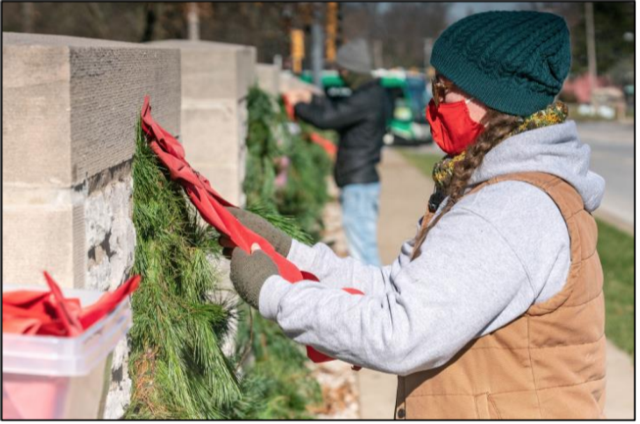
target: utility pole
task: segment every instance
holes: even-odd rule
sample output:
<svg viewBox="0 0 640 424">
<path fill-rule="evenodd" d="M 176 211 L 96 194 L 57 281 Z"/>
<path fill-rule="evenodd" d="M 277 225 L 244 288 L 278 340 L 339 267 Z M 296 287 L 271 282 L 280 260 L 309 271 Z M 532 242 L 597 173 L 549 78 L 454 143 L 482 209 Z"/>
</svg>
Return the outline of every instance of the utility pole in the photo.
<svg viewBox="0 0 640 424">
<path fill-rule="evenodd" d="M 376 38 L 373 42 L 373 56 L 374 68 L 379 69 L 384 67 L 383 60 L 383 44 L 381 40 L 377 39 Z"/>
<path fill-rule="evenodd" d="M 34 31 L 33 25 L 34 15 L 34 4 L 29 2 L 25 2 L 21 4 L 22 20 L 22 28 L 23 32 L 30 33 Z"/>
<path fill-rule="evenodd" d="M 589 2 L 585 4 L 586 37 L 587 45 L 588 69 L 591 101 L 593 102 L 593 92 L 596 87 L 597 70 L 596 53 L 594 20 L 593 3 Z"/>
<path fill-rule="evenodd" d="M 276 54 L 273 58 L 273 65 L 279 70 L 283 69 L 282 68 L 282 64 L 283 62 L 282 57 L 280 54 Z"/>
<path fill-rule="evenodd" d="M 326 60 L 331 63 L 335 62 L 336 52 L 336 45 L 338 33 L 338 2 L 327 2 L 326 23 Z"/>
<path fill-rule="evenodd" d="M 291 29 L 290 33 L 291 41 L 291 49 L 292 69 L 293 73 L 298 74 L 302 73 L 302 60 L 304 59 L 305 55 L 304 31 L 301 29 Z"/>
<path fill-rule="evenodd" d="M 429 71 L 428 70 L 430 66 L 430 57 L 432 52 L 434 41 L 433 37 L 428 37 L 424 39 L 424 63 L 425 73 Z"/>
<path fill-rule="evenodd" d="M 196 41 L 200 39 L 200 27 L 198 7 L 198 3 L 194 2 L 190 2 L 187 7 L 188 7 L 187 13 L 188 29 L 188 39 L 192 41 Z"/>
<path fill-rule="evenodd" d="M 323 38 L 321 20 L 322 16 L 321 7 L 319 4 L 314 4 L 313 10 L 312 39 L 311 55 L 313 79 L 314 85 L 321 89 L 322 87 L 322 70 L 324 66 L 323 61 Z"/>
</svg>

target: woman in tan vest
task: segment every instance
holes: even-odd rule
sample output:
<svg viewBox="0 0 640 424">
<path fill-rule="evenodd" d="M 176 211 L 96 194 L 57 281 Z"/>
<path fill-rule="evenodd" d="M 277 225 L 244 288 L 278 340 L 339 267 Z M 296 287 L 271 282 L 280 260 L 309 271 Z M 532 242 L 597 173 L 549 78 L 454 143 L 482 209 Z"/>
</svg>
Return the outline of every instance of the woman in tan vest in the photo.
<svg viewBox="0 0 640 424">
<path fill-rule="evenodd" d="M 266 318 L 276 320 L 289 337 L 349 363 L 399 375 L 396 417 L 400 419 L 600 418 L 603 414 L 605 377 L 604 301 L 602 291 L 602 270 L 596 249 L 597 227 L 590 213 L 600 205 L 605 181 L 589 170 L 590 149 L 579 141 L 574 121 L 567 121 L 566 106 L 554 101 L 570 68 L 569 32 L 562 17 L 538 12 L 488 12 L 467 17 L 448 28 L 435 43 L 431 59 L 436 74 L 428 115 L 434 140 L 447 155 L 434 168 L 435 191 L 430 197 L 426 214 L 419 220 L 416 237 L 404 244 L 398 257 L 391 265 L 380 268 L 363 264 L 351 258 L 339 258 L 322 242 L 310 247 L 294 241 L 256 216 L 234 209 L 241 221 L 268 239 L 280 253 L 319 278 L 322 284 L 304 281 L 293 285 L 281 278 L 271 260 L 260 251 L 248 255 L 236 248 L 232 253 L 231 276 L 239 294 Z M 357 297 L 340 290 L 345 287 L 359 288 L 366 295 Z"/>
</svg>

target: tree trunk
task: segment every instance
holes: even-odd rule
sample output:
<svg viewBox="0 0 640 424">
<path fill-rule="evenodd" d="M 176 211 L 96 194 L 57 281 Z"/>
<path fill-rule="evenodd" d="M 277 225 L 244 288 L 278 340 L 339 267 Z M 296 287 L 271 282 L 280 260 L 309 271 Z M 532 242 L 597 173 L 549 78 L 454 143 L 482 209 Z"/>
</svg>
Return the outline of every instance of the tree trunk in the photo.
<svg viewBox="0 0 640 424">
<path fill-rule="evenodd" d="M 145 24 L 145 28 L 140 42 L 148 42 L 152 40 L 157 19 L 156 6 L 154 3 L 147 3 L 146 11 Z"/>
<path fill-rule="evenodd" d="M 188 26 L 188 39 L 194 41 L 200 40 L 200 27 L 198 7 L 198 3 L 192 2 L 188 6 L 187 16 Z"/>
<path fill-rule="evenodd" d="M 34 32 L 34 12 L 35 12 L 33 3 L 26 2 L 21 4 L 22 22 L 22 28 L 23 32 L 30 33 Z"/>
<path fill-rule="evenodd" d="M 597 69 L 596 55 L 595 36 L 594 22 L 593 3 L 589 2 L 585 4 L 586 37 L 587 45 L 588 68 L 589 76 L 591 101 L 593 102 L 593 92 L 596 87 Z"/>
</svg>

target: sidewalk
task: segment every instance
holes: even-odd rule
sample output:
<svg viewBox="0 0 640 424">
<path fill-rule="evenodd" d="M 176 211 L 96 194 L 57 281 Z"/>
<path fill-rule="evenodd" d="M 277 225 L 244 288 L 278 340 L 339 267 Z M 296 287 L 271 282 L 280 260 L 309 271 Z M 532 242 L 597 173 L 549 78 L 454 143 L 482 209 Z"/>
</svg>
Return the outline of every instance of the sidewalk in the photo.
<svg viewBox="0 0 640 424">
<path fill-rule="evenodd" d="M 389 264 L 394 260 L 402 243 L 407 239 L 415 235 L 416 222 L 424 212 L 428 198 L 433 188 L 433 183 L 402 157 L 397 151 L 388 148 L 383 150 L 383 159 L 380 169 L 382 184 L 378 240 L 383 264 Z M 607 418 L 634 418 L 634 370 L 630 357 L 609 343 L 607 353 L 607 400 L 605 411 Z M 364 369 L 358 373 L 360 398 L 360 417 L 364 419 L 393 419 L 397 380 L 395 376 Z"/>
<path fill-rule="evenodd" d="M 389 148 L 385 148 L 381 165 L 379 169 L 381 176 L 381 190 L 380 215 L 378 229 L 378 237 L 380 253 L 383 265 L 390 264 L 396 257 L 403 242 L 415 235 L 417 222 L 424 212 L 430 195 L 433 189 L 433 183 L 422 174 L 417 168 L 405 161 L 399 153 Z M 393 419 L 394 415 L 397 380 L 397 376 L 364 369 L 359 372 L 360 410 L 360 417 L 364 419 Z"/>
</svg>

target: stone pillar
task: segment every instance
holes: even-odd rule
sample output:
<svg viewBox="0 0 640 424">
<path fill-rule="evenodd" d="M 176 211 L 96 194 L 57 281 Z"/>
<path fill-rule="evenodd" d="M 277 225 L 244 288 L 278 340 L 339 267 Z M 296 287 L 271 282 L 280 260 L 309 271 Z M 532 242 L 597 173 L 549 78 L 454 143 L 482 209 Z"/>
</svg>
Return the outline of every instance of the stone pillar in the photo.
<svg viewBox="0 0 640 424">
<path fill-rule="evenodd" d="M 276 96 L 281 92 L 279 90 L 280 86 L 280 74 L 281 70 L 275 65 L 265 64 L 257 64 L 256 69 L 257 81 L 260 88 L 270 94 Z"/>
<path fill-rule="evenodd" d="M 133 264 L 135 244 L 135 232 L 132 221 L 132 188 L 131 163 L 135 148 L 136 126 L 144 96 L 150 95 L 155 119 L 175 134 L 180 130 L 180 53 L 176 50 L 160 50 L 143 45 L 70 37 L 29 34 L 3 33 L 2 151 L 3 155 L 3 282 L 13 284 L 44 284 L 42 271 L 47 270 L 63 287 L 114 289 L 127 278 Z M 127 374 L 127 349 L 124 340 L 114 352 L 113 379 L 105 417 L 118 418 L 129 399 L 130 383 Z"/>
<path fill-rule="evenodd" d="M 181 51 L 181 64 L 182 80 L 181 141 L 185 147 L 187 160 L 194 168 L 208 178 L 213 188 L 232 203 L 241 205 L 245 203 L 242 188 L 245 171 L 245 141 L 247 133 L 247 106 L 246 99 L 249 89 L 256 82 L 256 51 L 255 47 L 204 41 L 167 40 L 149 43 L 154 47 L 177 48 Z"/>
</svg>

